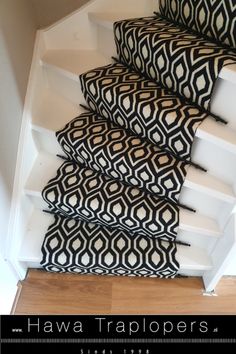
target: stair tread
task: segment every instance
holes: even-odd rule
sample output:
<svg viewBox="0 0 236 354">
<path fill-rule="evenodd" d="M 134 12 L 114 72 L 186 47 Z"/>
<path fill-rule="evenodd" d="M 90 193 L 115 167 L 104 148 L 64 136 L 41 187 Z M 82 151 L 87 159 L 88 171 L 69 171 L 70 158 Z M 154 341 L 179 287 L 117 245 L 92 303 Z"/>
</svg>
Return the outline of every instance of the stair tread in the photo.
<svg viewBox="0 0 236 354">
<path fill-rule="evenodd" d="M 102 66 L 108 64 L 111 60 L 110 58 L 106 58 L 98 52 L 94 51 L 69 51 L 54 50 L 46 53 L 42 60 L 44 64 L 52 66 L 58 70 L 62 70 L 63 74 L 77 80 L 79 74 L 84 72 L 97 66 Z M 37 131 L 39 126 L 50 130 L 57 131 L 60 122 L 62 126 L 69 121 L 68 116 L 72 117 L 71 113 L 76 112 L 75 104 L 66 100 L 66 99 L 53 92 L 48 90 L 43 104 L 39 105 L 39 109 L 35 111 L 33 126 Z M 196 137 L 213 143 L 232 153 L 236 154 L 236 132 L 226 126 L 219 124 L 209 117 L 199 127 L 196 134 Z M 87 59 L 91 57 L 91 52 L 95 60 L 92 57 L 91 62 Z M 50 120 L 45 118 L 51 116 Z M 65 57 L 65 62 L 63 61 Z"/>
<path fill-rule="evenodd" d="M 38 209 L 35 209 L 28 224 L 27 231 L 20 250 L 18 258 L 20 262 L 21 261 L 39 263 L 41 259 L 41 248 L 46 231 L 53 219 L 52 215 L 45 214 Z M 189 270 L 208 270 L 212 268 L 212 266 L 210 258 L 205 251 L 197 247 L 191 246 L 193 247 L 178 246 L 177 258 L 180 264 L 180 271 Z"/>
<path fill-rule="evenodd" d="M 114 22 L 125 19 L 140 17 L 144 17 L 144 16 L 140 14 L 131 13 L 125 14 L 127 13 L 120 14 L 112 13 L 104 14 L 93 12 L 89 14 L 89 19 L 94 23 L 104 27 L 108 29 L 112 30 Z M 221 71 L 219 75 L 220 78 L 224 80 L 229 81 L 235 84 L 236 84 L 236 64 L 232 64 L 224 67 Z"/>
<path fill-rule="evenodd" d="M 79 77 L 78 76 L 82 73 L 92 69 L 97 66 L 107 65 L 110 61 L 110 58 L 107 58 L 96 50 L 48 50 L 45 54 L 41 59 L 42 65 L 53 68 L 63 72 L 63 74 L 72 79 L 78 81 Z"/>
<path fill-rule="evenodd" d="M 56 171 L 63 162 L 63 160 L 59 158 L 44 152 L 41 152 L 36 160 L 30 175 L 27 181 L 25 188 L 25 192 L 29 195 L 39 197 L 41 197 L 41 193 L 43 189 L 46 185 L 49 180 L 55 176 Z M 192 213 L 181 209 L 180 214 L 180 229 L 186 231 L 195 232 L 209 236 L 217 237 L 221 235 L 221 232 L 217 223 L 214 219 L 196 213 Z"/>
</svg>

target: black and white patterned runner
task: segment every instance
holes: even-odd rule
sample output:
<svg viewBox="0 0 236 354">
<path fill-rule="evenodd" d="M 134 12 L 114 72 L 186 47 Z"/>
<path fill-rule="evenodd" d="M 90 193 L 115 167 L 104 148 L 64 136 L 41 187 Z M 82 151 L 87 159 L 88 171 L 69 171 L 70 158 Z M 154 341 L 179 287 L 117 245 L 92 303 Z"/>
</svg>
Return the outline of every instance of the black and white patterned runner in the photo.
<svg viewBox="0 0 236 354">
<path fill-rule="evenodd" d="M 204 35 L 216 41 L 221 45 L 224 44 L 232 48 L 236 48 L 236 0 L 159 0 L 160 8 L 160 14 L 168 19 L 186 27 L 193 31 L 198 32 L 201 36 Z"/>
<path fill-rule="evenodd" d="M 127 276 L 158 277 L 173 278 L 177 273 L 180 265 L 176 259 L 177 248 L 176 244 L 148 238 L 141 236 L 137 236 L 131 237 L 127 232 L 116 229 L 111 229 L 97 225 L 65 218 L 55 215 L 53 224 L 48 229 L 42 248 L 43 258 L 41 263 L 47 271 L 56 272 L 69 272 L 77 274 L 112 275 Z"/>
<path fill-rule="evenodd" d="M 220 46 L 188 31 L 164 19 L 157 17 L 152 17 L 148 18 L 128 20 L 115 23 L 114 27 L 118 56 L 122 62 L 132 67 L 138 71 L 159 83 L 177 95 L 184 97 L 190 102 L 194 103 L 206 109 L 210 108 L 210 102 L 215 84 L 220 72 L 224 66 L 236 63 L 236 57 L 235 53 Z"/>
<path fill-rule="evenodd" d="M 179 266 L 176 256 L 177 248 L 176 241 L 179 224 L 179 197 L 189 164 L 194 164 L 191 160 L 191 151 L 197 128 L 209 114 L 210 102 L 215 83 L 222 68 L 236 62 L 236 0 L 160 0 L 160 14 L 146 18 L 120 21 L 114 24 L 115 37 L 119 62 L 91 70 L 80 77 L 83 94 L 91 111 L 86 112 L 73 120 L 57 133 L 57 138 L 69 161 L 62 164 L 55 177 L 49 181 L 42 194 L 48 205 L 48 212 L 54 213 L 54 222 L 48 229 L 42 248 L 43 258 L 41 263 L 46 270 L 54 272 L 70 272 L 80 274 L 100 274 L 174 278 L 178 274 Z"/>
<path fill-rule="evenodd" d="M 122 127 L 131 131 L 135 134 L 146 139 L 178 157 L 184 159 L 190 159 L 192 145 L 196 131 L 198 127 L 208 114 L 204 112 L 192 105 L 185 102 L 167 90 L 162 88 L 153 82 L 132 71 L 124 65 L 116 63 L 110 65 L 92 70 L 80 76 L 81 83 L 83 94 L 91 109 L 98 111 L 104 117 Z"/>
<path fill-rule="evenodd" d="M 127 231 L 131 233 L 153 238 L 160 238 L 172 241 L 176 239 L 179 222 L 179 208 L 174 204 L 156 197 L 154 195 L 148 194 L 137 188 L 129 186 L 76 163 L 66 162 L 58 169 L 56 177 L 50 181 L 43 191 L 43 198 L 47 203 L 51 211 L 58 212 L 68 217 L 77 219 Z"/>
<path fill-rule="evenodd" d="M 160 150 L 157 146 L 137 137 L 131 134 L 126 130 L 117 126 L 110 121 L 92 112 L 86 112 L 70 122 L 61 131 L 57 132 L 57 138 L 64 151 L 68 155 L 68 159 L 72 159 L 106 175 L 112 178 L 117 179 L 132 186 L 139 188 L 154 195 L 167 199 L 176 203 L 178 202 L 180 192 L 183 185 L 187 170 L 188 165 L 184 162 L 178 160 L 164 151 Z"/>
</svg>

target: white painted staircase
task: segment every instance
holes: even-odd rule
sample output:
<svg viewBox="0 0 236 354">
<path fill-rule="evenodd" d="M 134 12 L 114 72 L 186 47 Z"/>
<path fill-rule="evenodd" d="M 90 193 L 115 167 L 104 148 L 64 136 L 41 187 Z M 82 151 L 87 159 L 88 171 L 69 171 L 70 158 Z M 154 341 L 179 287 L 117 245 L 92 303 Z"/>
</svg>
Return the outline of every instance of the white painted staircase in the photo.
<svg viewBox="0 0 236 354">
<path fill-rule="evenodd" d="M 44 214 L 41 210 L 45 205 L 41 197 L 41 191 L 48 181 L 55 173 L 62 161 L 55 156 L 62 152 L 54 133 L 82 111 L 79 104 L 84 102 L 80 88 L 78 75 L 90 69 L 110 63 L 116 52 L 113 36 L 113 22 L 120 19 L 149 16 L 157 9 L 157 0 L 94 0 L 66 18 L 49 28 L 38 32 L 26 100 L 19 149 L 9 235 L 8 258 L 22 279 L 28 267 L 40 267 L 41 247 L 46 230 L 52 222 L 52 216 Z M 233 212 L 236 202 L 236 66 L 229 66 L 221 72 L 217 83 L 212 103 L 212 111 L 229 122 L 227 126 L 222 125 L 209 118 L 199 127 L 193 150 L 193 161 L 199 163 L 209 169 L 207 174 L 193 168 L 189 169 L 180 201 L 196 208 L 196 214 L 184 211 L 180 213 L 180 228 L 178 239 L 192 243 L 190 247 L 178 246 L 178 257 L 181 274 L 203 276 L 207 290 L 213 290 L 220 278 L 225 272 L 233 257 L 236 257 L 236 226 Z"/>
</svg>

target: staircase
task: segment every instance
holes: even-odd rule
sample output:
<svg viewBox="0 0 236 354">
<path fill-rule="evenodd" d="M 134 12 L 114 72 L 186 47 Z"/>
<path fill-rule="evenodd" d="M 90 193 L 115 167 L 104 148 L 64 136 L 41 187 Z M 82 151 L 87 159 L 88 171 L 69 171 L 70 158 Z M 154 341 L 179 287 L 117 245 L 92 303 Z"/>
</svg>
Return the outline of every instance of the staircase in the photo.
<svg viewBox="0 0 236 354">
<path fill-rule="evenodd" d="M 97 67 L 109 64 L 116 53 L 113 30 L 113 22 L 123 19 L 150 16 L 157 8 L 157 1 L 147 0 L 93 0 L 73 14 L 52 26 L 38 32 L 26 100 L 20 141 L 14 192 L 8 252 L 8 257 L 21 278 L 24 277 L 26 269 L 30 267 L 39 268 L 41 259 L 41 246 L 48 227 L 54 221 L 52 216 L 41 212 L 46 206 L 41 196 L 42 189 L 55 174 L 62 162 L 56 155 L 63 153 L 55 137 L 56 131 L 84 111 L 78 104 L 85 103 L 81 90 L 78 75 Z M 180 210 L 180 230 L 178 234 L 178 241 L 189 241 L 191 248 L 178 245 L 177 258 L 180 264 L 180 273 L 191 276 L 202 276 L 207 290 L 213 290 L 220 278 L 225 272 L 232 259 L 236 256 L 236 228 L 234 210 L 236 202 L 236 124 L 235 114 L 236 110 L 236 65 L 231 65 L 223 69 L 215 87 L 211 108 L 212 113 L 220 116 L 229 122 L 227 126 L 221 125 L 210 118 L 205 120 L 198 130 L 193 149 L 193 161 L 207 168 L 207 174 L 190 166 L 181 195 L 180 203 L 193 206 L 198 212 L 194 214 L 185 210 Z"/>
</svg>

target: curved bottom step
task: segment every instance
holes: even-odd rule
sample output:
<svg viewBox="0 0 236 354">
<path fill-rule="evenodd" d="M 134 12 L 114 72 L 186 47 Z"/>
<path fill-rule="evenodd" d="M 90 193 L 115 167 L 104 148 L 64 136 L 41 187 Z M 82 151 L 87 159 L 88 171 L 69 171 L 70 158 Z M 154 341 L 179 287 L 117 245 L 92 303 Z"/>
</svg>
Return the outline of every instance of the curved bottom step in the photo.
<svg viewBox="0 0 236 354">
<path fill-rule="evenodd" d="M 18 260 L 23 263 L 28 267 L 41 268 L 40 262 L 42 258 L 41 247 L 43 243 L 44 237 L 46 233 L 49 226 L 53 223 L 54 217 L 51 215 L 45 214 L 38 209 L 35 209 L 32 215 L 26 232 L 25 237 L 22 241 L 21 247 Z M 177 254 L 176 258 L 180 265 L 180 269 L 179 273 L 185 275 L 202 276 L 205 271 L 212 269 L 212 265 L 211 260 L 208 254 L 203 250 L 197 247 L 187 247 L 177 245 Z"/>
</svg>

